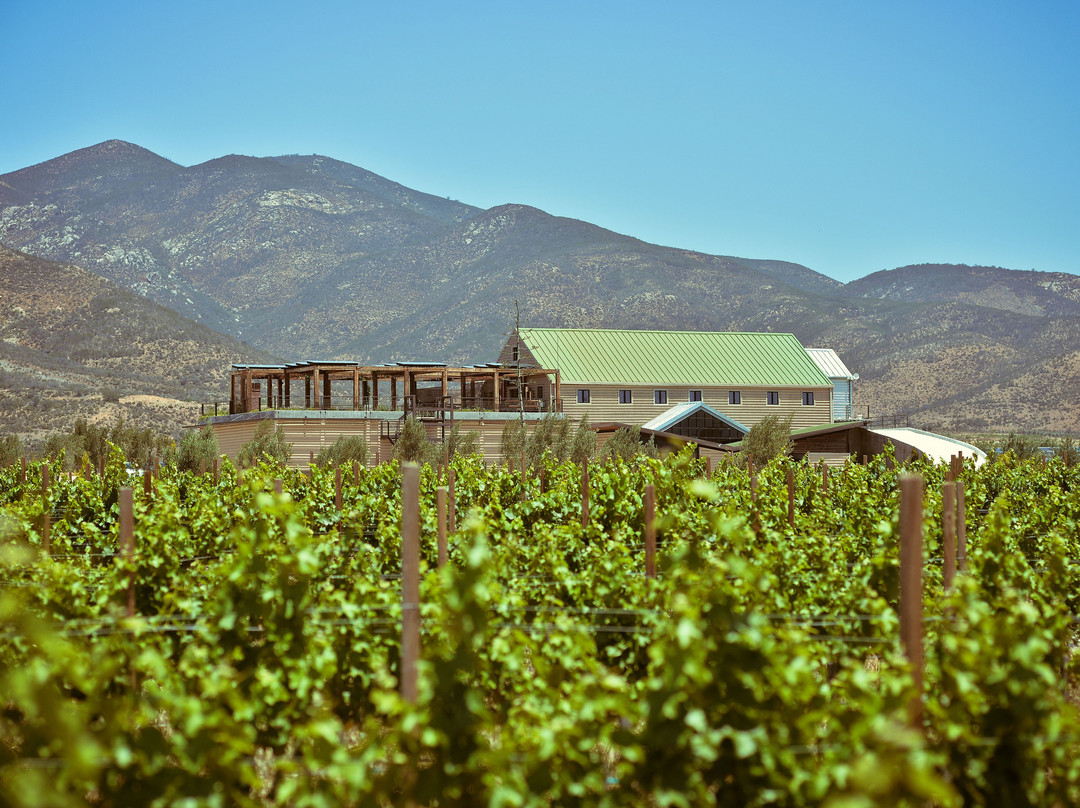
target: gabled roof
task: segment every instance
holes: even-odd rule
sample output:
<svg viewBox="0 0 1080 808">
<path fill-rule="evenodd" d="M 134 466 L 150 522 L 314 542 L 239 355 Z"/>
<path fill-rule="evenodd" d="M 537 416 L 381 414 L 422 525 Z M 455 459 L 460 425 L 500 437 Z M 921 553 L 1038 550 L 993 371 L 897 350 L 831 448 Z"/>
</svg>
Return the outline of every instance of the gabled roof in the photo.
<svg viewBox="0 0 1080 808">
<path fill-rule="evenodd" d="M 806 348 L 805 350 L 827 377 L 831 379 L 838 379 L 853 380 L 858 379 L 858 374 L 852 374 L 840 358 L 836 351 L 830 348 Z"/>
<path fill-rule="evenodd" d="M 642 425 L 642 430 L 666 431 L 694 413 L 702 410 L 724 423 L 744 434 L 749 432 L 748 428 L 708 406 L 702 402 L 686 402 L 676 405 Z"/>
<path fill-rule="evenodd" d="M 560 369 L 563 383 L 687 385 L 802 387 L 831 387 L 830 383 L 793 334 L 771 333 L 522 328 L 518 335 L 541 367 Z"/>
</svg>

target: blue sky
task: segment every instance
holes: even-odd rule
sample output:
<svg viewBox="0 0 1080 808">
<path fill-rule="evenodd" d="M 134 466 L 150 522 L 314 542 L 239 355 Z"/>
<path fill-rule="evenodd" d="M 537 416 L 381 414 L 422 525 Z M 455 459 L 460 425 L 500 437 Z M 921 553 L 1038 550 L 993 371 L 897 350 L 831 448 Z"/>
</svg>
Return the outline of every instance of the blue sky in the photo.
<svg viewBox="0 0 1080 808">
<path fill-rule="evenodd" d="M 949 262 L 1080 273 L 1080 4 L 1072 2 L 847 2 L 579 3 L 435 2 L 49 2 L 6 0 L 0 56 L 0 174 L 108 139 L 125 139 L 187 166 L 227 154 L 322 154 L 350 162 L 416 189 L 487 207 L 512 201 L 587 221 L 655 243 L 721 254 L 795 261 L 843 281 L 908 263 Z"/>
</svg>

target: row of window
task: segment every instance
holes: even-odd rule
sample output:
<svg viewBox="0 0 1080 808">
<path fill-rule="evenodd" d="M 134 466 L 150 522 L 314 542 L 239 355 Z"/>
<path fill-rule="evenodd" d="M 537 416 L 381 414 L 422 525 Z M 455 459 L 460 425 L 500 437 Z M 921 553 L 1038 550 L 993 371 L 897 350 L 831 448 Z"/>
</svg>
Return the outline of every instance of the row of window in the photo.
<svg viewBox="0 0 1080 808">
<path fill-rule="evenodd" d="M 654 405 L 666 405 L 668 401 L 668 390 L 654 390 Z M 577 404 L 590 404 L 591 394 L 590 389 L 577 389 Z M 633 403 L 632 390 L 623 388 L 619 393 L 619 404 L 629 404 Z M 767 391 L 766 401 L 767 405 L 779 405 L 779 391 Z M 729 391 L 729 405 L 741 405 L 741 391 Z M 802 392 L 802 404 L 809 406 L 814 405 L 814 392 Z M 698 402 L 702 400 L 702 390 L 690 390 L 688 400 L 692 402 Z"/>
</svg>

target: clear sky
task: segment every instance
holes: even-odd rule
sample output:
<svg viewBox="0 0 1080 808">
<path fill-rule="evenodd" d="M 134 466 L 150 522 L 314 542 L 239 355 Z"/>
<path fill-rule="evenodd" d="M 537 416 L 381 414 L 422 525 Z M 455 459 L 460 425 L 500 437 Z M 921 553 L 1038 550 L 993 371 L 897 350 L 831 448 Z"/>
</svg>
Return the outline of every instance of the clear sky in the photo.
<svg viewBox="0 0 1080 808">
<path fill-rule="evenodd" d="M 843 281 L 908 263 L 949 262 L 1080 273 L 1080 2 L 747 0 L 743 2 L 275 2 L 0 0 L 4 45 L 0 52 L 0 174 L 112 138 L 125 139 L 187 166 L 231 153 L 260 156 L 317 153 L 354 163 L 407 186 L 484 207 L 516 201 L 657 243 L 719 254 L 795 261 Z"/>
</svg>

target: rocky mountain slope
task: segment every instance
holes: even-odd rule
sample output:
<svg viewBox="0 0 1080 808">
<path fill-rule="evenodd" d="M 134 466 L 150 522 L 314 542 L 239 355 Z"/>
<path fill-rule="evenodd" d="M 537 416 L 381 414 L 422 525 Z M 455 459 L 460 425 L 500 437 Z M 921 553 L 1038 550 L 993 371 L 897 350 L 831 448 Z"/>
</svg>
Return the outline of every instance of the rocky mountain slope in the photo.
<svg viewBox="0 0 1080 808">
<path fill-rule="evenodd" d="M 149 425 L 173 433 L 184 423 L 190 423 L 199 415 L 199 403 L 226 398 L 229 363 L 236 361 L 269 361 L 269 356 L 140 297 L 87 270 L 31 256 L 0 246 L 0 432 L 18 432 L 33 441 L 67 426 L 77 416 L 112 422 L 121 417 L 138 425 Z"/>
<path fill-rule="evenodd" d="M 0 177 L 0 242 L 37 255 L 78 264 L 202 323 L 286 358 L 337 357 L 379 362 L 402 359 L 491 361 L 512 326 L 515 299 L 528 325 L 793 331 L 805 344 L 832 346 L 861 377 L 855 397 L 875 414 L 906 412 L 928 428 L 1080 431 L 1080 416 L 1065 385 L 1080 355 L 1080 277 L 979 267 L 918 266 L 876 273 L 846 286 L 806 267 L 786 262 L 709 255 L 655 245 L 523 205 L 509 204 L 485 210 L 411 190 L 354 166 L 323 157 L 225 157 L 192 167 L 182 167 L 131 144 L 112 141 Z"/>
</svg>

